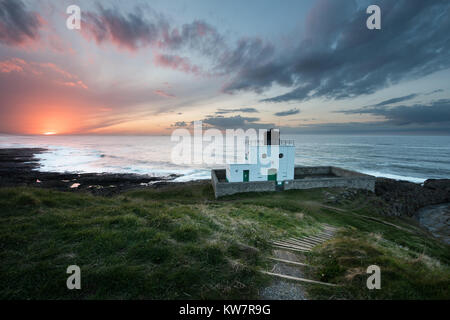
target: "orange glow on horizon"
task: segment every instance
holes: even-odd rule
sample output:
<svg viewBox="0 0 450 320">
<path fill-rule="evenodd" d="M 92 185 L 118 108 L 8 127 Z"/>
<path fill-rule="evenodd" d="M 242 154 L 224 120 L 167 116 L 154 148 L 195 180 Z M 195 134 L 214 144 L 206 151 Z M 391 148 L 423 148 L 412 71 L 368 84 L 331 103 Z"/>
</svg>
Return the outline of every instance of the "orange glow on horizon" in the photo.
<svg viewBox="0 0 450 320">
<path fill-rule="evenodd" d="M 57 133 L 58 132 L 50 131 L 49 132 L 45 132 L 42 134 L 47 135 L 56 135 Z"/>
</svg>

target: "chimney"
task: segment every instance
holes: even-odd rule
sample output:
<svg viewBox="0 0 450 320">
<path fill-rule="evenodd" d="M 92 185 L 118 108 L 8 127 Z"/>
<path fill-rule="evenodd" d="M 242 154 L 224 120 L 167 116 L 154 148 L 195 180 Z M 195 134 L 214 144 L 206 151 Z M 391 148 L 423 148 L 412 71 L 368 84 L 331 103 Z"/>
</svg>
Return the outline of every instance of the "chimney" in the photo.
<svg viewBox="0 0 450 320">
<path fill-rule="evenodd" d="M 280 133 L 279 129 L 277 129 L 271 128 L 264 133 L 264 145 L 279 145 L 280 143 Z"/>
</svg>

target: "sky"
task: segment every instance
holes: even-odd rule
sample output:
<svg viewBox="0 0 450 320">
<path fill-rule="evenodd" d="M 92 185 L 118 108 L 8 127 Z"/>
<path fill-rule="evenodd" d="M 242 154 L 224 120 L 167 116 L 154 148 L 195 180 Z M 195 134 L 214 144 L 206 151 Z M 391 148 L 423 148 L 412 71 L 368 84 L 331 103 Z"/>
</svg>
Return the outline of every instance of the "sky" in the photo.
<svg viewBox="0 0 450 320">
<path fill-rule="evenodd" d="M 375 134 L 450 134 L 450 2 L 446 0 L 425 1 L 421 0 L 279 0 L 216 1 L 211 0 L 93 1 L 59 0 L 0 0 L 0 134 L 144 134 L 167 135 L 177 128 L 191 128 L 194 121 L 202 121 L 205 126 L 221 129 L 281 127 L 282 133 Z M 65 11 L 72 4 L 81 8 L 81 29 L 70 30 L 65 24 L 69 16 Z M 381 29 L 368 30 L 366 24 L 369 15 L 366 10 L 369 5 L 378 5 L 381 10 Z"/>
</svg>

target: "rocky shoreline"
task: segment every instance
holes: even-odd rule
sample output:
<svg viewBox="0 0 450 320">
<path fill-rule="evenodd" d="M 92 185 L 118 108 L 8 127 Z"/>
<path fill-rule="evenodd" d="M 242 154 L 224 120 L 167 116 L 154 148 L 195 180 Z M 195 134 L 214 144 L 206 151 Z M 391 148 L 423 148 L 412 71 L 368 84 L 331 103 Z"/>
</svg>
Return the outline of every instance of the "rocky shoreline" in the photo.
<svg viewBox="0 0 450 320">
<path fill-rule="evenodd" d="M 383 200 L 387 204 L 387 208 L 383 211 L 385 215 L 415 217 L 419 209 L 428 206 L 447 203 L 450 203 L 450 179 L 429 179 L 424 182 L 423 185 L 405 181 L 400 181 L 382 178 L 377 178 L 375 189 L 375 194 Z"/>
<path fill-rule="evenodd" d="M 29 186 L 55 189 L 61 191 L 88 191 L 94 194 L 103 195 L 110 195 L 134 189 L 151 187 L 158 188 L 170 184 L 174 184 L 173 180 L 179 176 L 174 174 L 164 177 L 156 177 L 147 175 L 104 173 L 70 173 L 42 172 L 38 171 L 39 165 L 36 155 L 48 150 L 41 148 L 11 148 L 9 149 L 0 149 L 0 187 Z M 383 178 L 377 178 L 375 190 L 376 196 L 382 200 L 386 205 L 382 213 L 386 215 L 416 217 L 418 210 L 427 206 L 450 203 L 450 179 L 442 179 L 438 180 L 432 179 L 426 180 L 423 185 L 405 181 L 400 181 Z M 199 183 L 198 181 L 190 182 L 176 182 L 177 185 Z M 209 180 L 202 180 L 202 183 L 209 183 Z"/>
<path fill-rule="evenodd" d="M 9 187 L 26 186 L 48 188 L 60 191 L 88 191 L 94 194 L 101 195 L 110 195 L 134 189 L 143 188 L 151 186 L 156 188 L 166 185 L 179 176 L 174 174 L 164 177 L 155 177 L 147 175 L 104 173 L 70 173 L 42 172 L 38 171 L 39 165 L 36 155 L 48 150 L 40 148 L 11 148 L 7 149 L 0 149 L 0 187 Z"/>
</svg>

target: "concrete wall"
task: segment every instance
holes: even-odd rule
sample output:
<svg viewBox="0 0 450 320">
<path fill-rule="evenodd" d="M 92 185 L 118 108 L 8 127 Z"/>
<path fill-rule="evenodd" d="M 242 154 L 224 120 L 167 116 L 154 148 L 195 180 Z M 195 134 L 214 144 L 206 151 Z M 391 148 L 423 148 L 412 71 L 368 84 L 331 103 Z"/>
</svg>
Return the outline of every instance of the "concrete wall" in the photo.
<svg viewBox="0 0 450 320">
<path fill-rule="evenodd" d="M 336 187 L 343 187 L 368 190 L 373 192 L 375 188 L 375 179 L 354 177 L 356 178 L 347 177 L 332 177 L 328 178 L 321 178 L 299 179 L 285 182 L 284 190 L 297 189 L 329 188 Z"/>
<path fill-rule="evenodd" d="M 222 182 L 217 178 L 217 174 L 222 175 L 224 174 L 225 170 L 212 170 L 211 172 L 213 188 L 215 193 L 216 198 L 237 193 L 250 192 L 258 192 L 275 191 L 275 181 L 264 181 L 242 182 Z"/>
<path fill-rule="evenodd" d="M 295 167 L 295 174 L 299 176 L 303 175 L 312 176 L 306 178 L 289 180 L 284 182 L 284 190 L 299 189 L 326 188 L 337 187 L 343 187 L 368 190 L 373 192 L 375 189 L 375 177 L 348 170 L 335 167 L 326 167 Z M 225 170 L 211 170 L 212 182 L 216 198 L 237 193 L 248 192 L 257 192 L 276 191 L 276 182 L 274 181 L 232 182 L 225 182 Z M 330 175 L 328 178 L 319 175 Z M 318 174 L 318 178 L 313 176 Z M 332 174 L 337 175 L 332 177 Z"/>
</svg>

